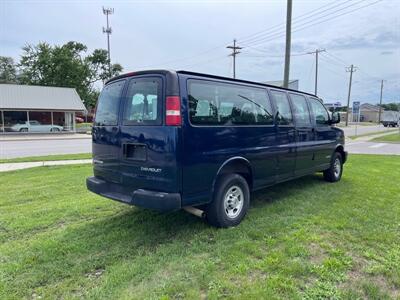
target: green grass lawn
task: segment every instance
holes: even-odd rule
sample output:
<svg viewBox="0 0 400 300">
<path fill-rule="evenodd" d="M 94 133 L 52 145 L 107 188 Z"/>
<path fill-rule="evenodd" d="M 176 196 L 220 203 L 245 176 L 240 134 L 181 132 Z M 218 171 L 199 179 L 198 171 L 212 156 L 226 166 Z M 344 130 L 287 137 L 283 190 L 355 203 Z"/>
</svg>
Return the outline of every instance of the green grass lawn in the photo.
<svg viewBox="0 0 400 300">
<path fill-rule="evenodd" d="M 209 226 L 202 220 L 184 212 L 162 214 L 121 204 L 89 193 L 85 186 L 85 177 L 92 174 L 90 165 L 46 167 L 3 173 L 0 177 L 0 299 L 26 298 L 33 299 L 75 298 L 110 299 L 200 299 L 238 298 L 245 299 L 355 299 L 360 298 L 379 299 L 400 298 L 400 187 L 396 181 L 400 176 L 400 158 L 393 156 L 350 155 L 341 183 L 326 183 L 319 174 L 278 185 L 256 193 L 247 217 L 240 226 L 228 229 L 217 229 Z"/>
<path fill-rule="evenodd" d="M 6 163 L 27 162 L 31 162 L 46 161 L 67 160 L 92 159 L 92 153 L 82 153 L 78 154 L 72 154 L 58 155 L 38 156 L 27 157 L 8 159 L 0 159 L 0 163 Z"/>
<path fill-rule="evenodd" d="M 380 137 L 375 138 L 371 141 L 378 142 L 387 142 L 396 143 L 400 143 L 400 132 L 396 132 L 396 133 L 391 134 Z"/>
</svg>

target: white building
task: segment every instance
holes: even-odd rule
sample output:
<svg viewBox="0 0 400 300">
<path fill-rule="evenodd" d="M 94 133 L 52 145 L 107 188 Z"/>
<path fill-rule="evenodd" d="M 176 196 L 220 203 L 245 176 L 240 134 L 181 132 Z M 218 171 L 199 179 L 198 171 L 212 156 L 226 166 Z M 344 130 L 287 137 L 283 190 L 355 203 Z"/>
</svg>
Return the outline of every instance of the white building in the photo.
<svg viewBox="0 0 400 300">
<path fill-rule="evenodd" d="M 78 94 L 74 88 L 39 86 L 8 84 L 0 84 L 0 133 L 15 132 L 46 132 L 75 131 L 75 116 L 76 112 L 83 112 L 86 110 L 84 105 Z"/>
</svg>

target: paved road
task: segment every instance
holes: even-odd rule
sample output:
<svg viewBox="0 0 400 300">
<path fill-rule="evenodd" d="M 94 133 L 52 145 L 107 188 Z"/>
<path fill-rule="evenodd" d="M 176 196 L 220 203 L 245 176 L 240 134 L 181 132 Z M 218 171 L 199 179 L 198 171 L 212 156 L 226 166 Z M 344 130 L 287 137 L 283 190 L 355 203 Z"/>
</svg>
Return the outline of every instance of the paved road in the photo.
<svg viewBox="0 0 400 300">
<path fill-rule="evenodd" d="M 21 157 L 36 156 L 51 155 L 60 154 L 64 154 L 87 153 L 91 152 L 91 138 L 87 139 L 67 139 L 47 140 L 9 141 L 0 141 L 0 158 L 4 159 Z"/>
<path fill-rule="evenodd" d="M 358 135 L 359 135 L 376 132 L 379 133 L 383 133 L 387 131 L 393 130 L 395 128 L 390 128 L 386 127 L 386 128 L 382 125 L 368 125 L 370 126 L 362 125 L 357 126 L 357 136 Z M 347 127 L 338 127 L 344 130 L 346 136 L 352 136 L 356 135 L 355 131 L 356 131 L 355 127 L 356 127 L 355 125 L 350 125 Z"/>
<path fill-rule="evenodd" d="M 357 154 L 384 154 L 388 155 L 391 154 L 396 155 L 400 155 L 400 144 L 388 143 L 379 143 L 364 141 L 355 141 L 353 142 L 348 142 L 345 146 L 346 150 L 350 153 Z"/>
<path fill-rule="evenodd" d="M 86 153 L 91 152 L 91 138 L 85 139 L 63 139 L 51 140 L 47 139 L 41 140 L 28 140 L 24 141 L 20 140 L 6 140 L 0 141 L 0 158 L 3 159 L 21 157 L 48 155 L 63 154 Z M 400 155 L 400 144 L 382 143 L 376 143 L 365 141 L 350 141 L 348 140 L 346 144 L 346 150 L 350 153 L 381 154 L 393 154 Z M 378 126 L 363 126 L 363 127 L 368 127 L 369 132 L 373 132 L 379 130 Z"/>
</svg>

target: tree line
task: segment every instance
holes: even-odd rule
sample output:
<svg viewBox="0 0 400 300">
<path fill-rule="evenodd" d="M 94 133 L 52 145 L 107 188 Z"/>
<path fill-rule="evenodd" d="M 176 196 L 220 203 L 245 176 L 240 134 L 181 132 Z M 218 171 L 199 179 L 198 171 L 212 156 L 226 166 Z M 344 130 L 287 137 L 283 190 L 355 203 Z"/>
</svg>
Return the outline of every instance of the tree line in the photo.
<svg viewBox="0 0 400 300">
<path fill-rule="evenodd" d="M 98 82 L 102 82 L 111 77 L 118 75 L 123 69 L 121 65 L 117 63 L 112 65 L 109 71 L 109 63 L 107 51 L 103 49 L 95 49 L 92 53 L 88 53 L 87 46 L 79 42 L 71 41 L 62 45 L 53 45 L 43 42 L 33 45 L 28 44 L 22 48 L 22 53 L 18 62 L 16 62 L 10 57 L 0 56 L 0 83 L 7 83 L 50 86 L 65 87 L 75 88 L 83 101 L 87 109 L 94 108 L 99 94 Z"/>
</svg>

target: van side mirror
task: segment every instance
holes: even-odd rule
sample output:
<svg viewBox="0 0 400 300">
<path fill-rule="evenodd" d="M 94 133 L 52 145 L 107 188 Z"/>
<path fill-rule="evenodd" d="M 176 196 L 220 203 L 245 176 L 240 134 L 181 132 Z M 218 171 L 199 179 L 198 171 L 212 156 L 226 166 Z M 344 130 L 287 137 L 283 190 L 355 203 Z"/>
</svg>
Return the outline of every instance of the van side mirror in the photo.
<svg viewBox="0 0 400 300">
<path fill-rule="evenodd" d="M 332 124 L 336 124 L 340 122 L 340 116 L 339 112 L 333 112 L 331 116 L 331 119 L 329 123 Z"/>
</svg>

